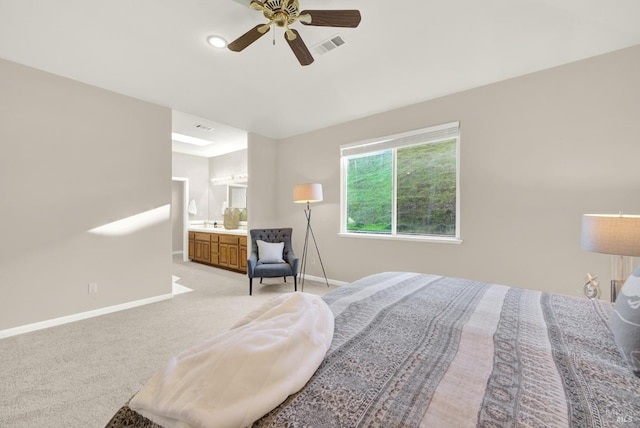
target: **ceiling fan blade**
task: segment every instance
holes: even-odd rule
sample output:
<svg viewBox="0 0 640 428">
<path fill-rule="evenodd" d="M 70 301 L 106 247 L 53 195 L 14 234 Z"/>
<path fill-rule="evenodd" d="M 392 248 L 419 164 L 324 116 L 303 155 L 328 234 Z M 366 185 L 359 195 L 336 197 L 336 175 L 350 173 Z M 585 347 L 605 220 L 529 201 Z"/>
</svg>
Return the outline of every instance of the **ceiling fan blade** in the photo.
<svg viewBox="0 0 640 428">
<path fill-rule="evenodd" d="M 259 24 L 232 42 L 228 44 L 227 48 L 232 51 L 239 52 L 243 50 L 247 47 L 265 34 L 270 31 L 270 26 L 263 24 Z"/>
<path fill-rule="evenodd" d="M 316 26 L 343 27 L 354 28 L 358 26 L 361 20 L 361 15 L 359 10 L 307 10 L 300 12 L 299 20 L 302 24 Z"/>
<path fill-rule="evenodd" d="M 313 63 L 314 59 L 296 29 L 288 29 L 285 35 L 285 39 L 291 48 L 294 54 L 302 66 L 308 65 Z"/>
</svg>

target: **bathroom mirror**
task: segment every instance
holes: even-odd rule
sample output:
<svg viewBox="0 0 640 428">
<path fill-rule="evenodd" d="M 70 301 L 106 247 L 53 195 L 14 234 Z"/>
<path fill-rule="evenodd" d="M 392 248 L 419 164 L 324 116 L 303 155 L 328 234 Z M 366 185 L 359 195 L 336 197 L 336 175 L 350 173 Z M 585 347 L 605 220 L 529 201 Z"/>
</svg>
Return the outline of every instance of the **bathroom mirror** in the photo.
<svg viewBox="0 0 640 428">
<path fill-rule="evenodd" d="M 247 185 L 228 185 L 227 199 L 229 208 L 236 208 L 241 209 L 246 208 L 247 192 Z"/>
</svg>

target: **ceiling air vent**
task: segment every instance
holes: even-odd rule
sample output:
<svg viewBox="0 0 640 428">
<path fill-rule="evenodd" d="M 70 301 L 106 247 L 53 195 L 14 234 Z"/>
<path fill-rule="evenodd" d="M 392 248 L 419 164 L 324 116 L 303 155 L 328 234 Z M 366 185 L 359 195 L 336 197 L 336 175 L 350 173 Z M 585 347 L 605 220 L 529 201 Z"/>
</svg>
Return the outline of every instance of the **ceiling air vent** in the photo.
<svg viewBox="0 0 640 428">
<path fill-rule="evenodd" d="M 345 44 L 345 40 L 339 34 L 328 39 L 313 46 L 312 48 L 314 52 L 321 55 L 326 53 L 332 50 Z"/>
<path fill-rule="evenodd" d="M 200 124 L 196 124 L 195 127 L 206 131 L 211 131 L 215 128 L 206 125 Z"/>
</svg>

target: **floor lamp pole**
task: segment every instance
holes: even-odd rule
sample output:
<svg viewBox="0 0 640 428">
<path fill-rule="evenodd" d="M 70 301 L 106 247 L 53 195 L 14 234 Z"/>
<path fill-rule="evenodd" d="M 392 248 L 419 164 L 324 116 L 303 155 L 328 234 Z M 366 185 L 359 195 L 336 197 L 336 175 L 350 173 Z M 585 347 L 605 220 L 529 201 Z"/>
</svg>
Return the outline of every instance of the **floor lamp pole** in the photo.
<svg viewBox="0 0 640 428">
<path fill-rule="evenodd" d="M 311 224 L 311 209 L 308 201 L 307 203 L 307 208 L 304 212 L 307 220 L 307 228 L 306 230 L 304 246 L 301 263 L 301 290 L 304 291 L 304 281 L 306 273 L 306 265 L 308 257 L 309 234 L 313 240 L 316 251 L 320 262 L 327 287 L 329 287 L 328 281 L 322 260 Z"/>
</svg>

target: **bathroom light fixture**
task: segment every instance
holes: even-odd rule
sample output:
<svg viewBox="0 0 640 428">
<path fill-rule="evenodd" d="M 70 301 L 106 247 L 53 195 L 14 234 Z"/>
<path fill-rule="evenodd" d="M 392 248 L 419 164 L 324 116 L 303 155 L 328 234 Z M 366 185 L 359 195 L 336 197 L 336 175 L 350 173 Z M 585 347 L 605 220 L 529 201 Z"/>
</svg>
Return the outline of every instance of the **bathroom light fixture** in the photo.
<svg viewBox="0 0 640 428">
<path fill-rule="evenodd" d="M 220 36 L 214 35 L 212 35 L 207 37 L 207 41 L 210 45 L 220 49 L 226 48 L 227 44 L 226 40 Z"/>
<path fill-rule="evenodd" d="M 214 184 L 224 184 L 228 182 L 230 182 L 234 180 L 234 177 L 231 175 L 227 176 L 220 176 L 211 178 L 211 182 Z"/>
<path fill-rule="evenodd" d="M 239 174 L 224 176 L 220 176 L 211 178 L 212 184 L 232 184 L 237 183 L 246 182 L 248 178 L 248 174 L 244 173 L 245 174 Z"/>
</svg>

